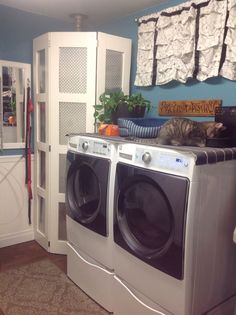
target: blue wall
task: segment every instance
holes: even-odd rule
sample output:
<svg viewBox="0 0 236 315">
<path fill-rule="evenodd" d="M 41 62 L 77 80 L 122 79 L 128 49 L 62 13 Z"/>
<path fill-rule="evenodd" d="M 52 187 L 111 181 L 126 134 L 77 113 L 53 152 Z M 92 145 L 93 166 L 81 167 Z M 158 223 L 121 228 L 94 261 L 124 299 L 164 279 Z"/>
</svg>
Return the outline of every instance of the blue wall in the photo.
<svg viewBox="0 0 236 315">
<path fill-rule="evenodd" d="M 33 55 L 33 39 L 38 36 L 47 32 L 56 31 L 73 31 L 74 29 L 73 21 L 69 23 L 64 22 L 38 15 L 24 12 L 24 11 L 14 9 L 6 7 L 7 6 L 0 5 L 0 59 L 33 64 L 32 63 Z M 9 155 L 22 154 L 23 150 L 13 149 L 15 150 L 4 150 L 0 155 Z"/>
<path fill-rule="evenodd" d="M 38 36 L 44 33 L 52 31 L 73 31 L 73 23 L 68 23 L 49 18 L 34 14 L 29 13 L 19 10 L 14 9 L 1 5 L 0 6 L 0 59 L 15 61 L 19 62 L 32 63 L 32 51 L 33 39 Z"/>
<path fill-rule="evenodd" d="M 223 105 L 228 106 L 236 105 L 236 82 L 225 79 L 221 77 L 212 78 L 202 82 L 196 80 L 192 80 L 185 84 L 178 83 L 173 81 L 163 86 L 148 87 L 144 88 L 136 87 L 134 85 L 136 67 L 137 45 L 137 34 L 138 28 L 134 18 L 150 14 L 161 10 L 184 2 L 180 0 L 170 0 L 163 4 L 137 12 L 120 20 L 114 21 L 110 24 L 104 25 L 99 28 L 100 31 L 107 32 L 116 35 L 127 37 L 132 39 L 132 58 L 131 81 L 131 93 L 141 92 L 144 96 L 152 102 L 153 108 L 150 114 L 152 116 L 158 116 L 157 105 L 160 100 L 171 100 L 194 99 L 223 99 Z"/>
</svg>

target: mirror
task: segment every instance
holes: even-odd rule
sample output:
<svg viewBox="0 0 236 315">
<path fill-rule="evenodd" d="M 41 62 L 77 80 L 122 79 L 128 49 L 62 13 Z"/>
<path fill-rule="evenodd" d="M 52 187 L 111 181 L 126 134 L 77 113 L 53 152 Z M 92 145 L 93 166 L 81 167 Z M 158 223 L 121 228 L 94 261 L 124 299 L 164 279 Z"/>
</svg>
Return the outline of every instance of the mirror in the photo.
<svg viewBox="0 0 236 315">
<path fill-rule="evenodd" d="M 20 63 L 8 61 L 0 60 L 1 86 L 1 118 L 0 125 L 3 142 L 3 148 L 20 148 L 24 147 L 25 133 L 26 109 L 26 101 L 27 96 L 26 89 L 30 82 L 30 64 Z"/>
</svg>

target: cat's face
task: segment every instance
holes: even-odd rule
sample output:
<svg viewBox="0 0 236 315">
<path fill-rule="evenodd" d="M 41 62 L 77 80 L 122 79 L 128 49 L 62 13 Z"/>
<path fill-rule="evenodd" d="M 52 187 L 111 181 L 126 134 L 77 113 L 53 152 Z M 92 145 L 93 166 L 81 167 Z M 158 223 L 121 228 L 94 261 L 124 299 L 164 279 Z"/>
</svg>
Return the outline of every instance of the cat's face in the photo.
<svg viewBox="0 0 236 315">
<path fill-rule="evenodd" d="M 226 129 L 226 128 L 224 125 L 223 127 L 223 123 L 217 122 L 211 122 L 206 125 L 206 133 L 208 138 L 213 138 L 219 136 L 219 135 L 222 131 Z"/>
</svg>

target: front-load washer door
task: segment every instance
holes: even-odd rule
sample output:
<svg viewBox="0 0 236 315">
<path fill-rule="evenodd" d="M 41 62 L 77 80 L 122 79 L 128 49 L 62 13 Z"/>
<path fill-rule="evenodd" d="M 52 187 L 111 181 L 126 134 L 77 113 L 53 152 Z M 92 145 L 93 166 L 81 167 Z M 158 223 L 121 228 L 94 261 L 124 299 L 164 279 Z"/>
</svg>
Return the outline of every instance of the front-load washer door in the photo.
<svg viewBox="0 0 236 315">
<path fill-rule="evenodd" d="M 185 224 L 185 216 L 187 205 L 187 195 L 189 183 L 187 178 L 172 175 L 118 163 L 116 175 L 117 175 L 115 198 L 114 240 L 121 247 L 150 265 L 176 278 L 183 279 L 184 240 Z"/>
<path fill-rule="evenodd" d="M 66 202 L 67 214 L 73 219 L 83 226 L 104 236 L 108 236 L 107 221 L 107 189 L 109 177 L 110 164 L 110 160 L 69 152 L 67 154 L 67 164 L 69 164 L 67 173 L 66 194 Z"/>
</svg>

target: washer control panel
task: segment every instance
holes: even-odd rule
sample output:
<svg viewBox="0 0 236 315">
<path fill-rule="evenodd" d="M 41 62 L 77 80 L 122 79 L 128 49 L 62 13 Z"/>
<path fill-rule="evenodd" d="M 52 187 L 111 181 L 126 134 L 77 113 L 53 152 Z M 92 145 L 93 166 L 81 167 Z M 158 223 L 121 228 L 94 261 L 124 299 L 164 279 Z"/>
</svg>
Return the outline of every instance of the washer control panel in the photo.
<svg viewBox="0 0 236 315">
<path fill-rule="evenodd" d="M 80 138 L 79 141 L 78 148 L 78 152 L 85 153 L 94 154 L 96 155 L 110 157 L 111 153 L 111 145 L 108 143 L 95 139 L 88 139 Z"/>
<path fill-rule="evenodd" d="M 110 144 L 106 143 L 102 143 L 94 141 L 93 143 L 92 152 L 93 153 L 106 156 L 110 156 L 111 151 Z"/>
<path fill-rule="evenodd" d="M 103 140 L 92 138 L 75 136 L 70 138 L 68 144 L 68 150 L 80 153 L 108 157 L 110 157 L 112 153 L 111 149 L 112 151 L 111 144 Z"/>
</svg>

